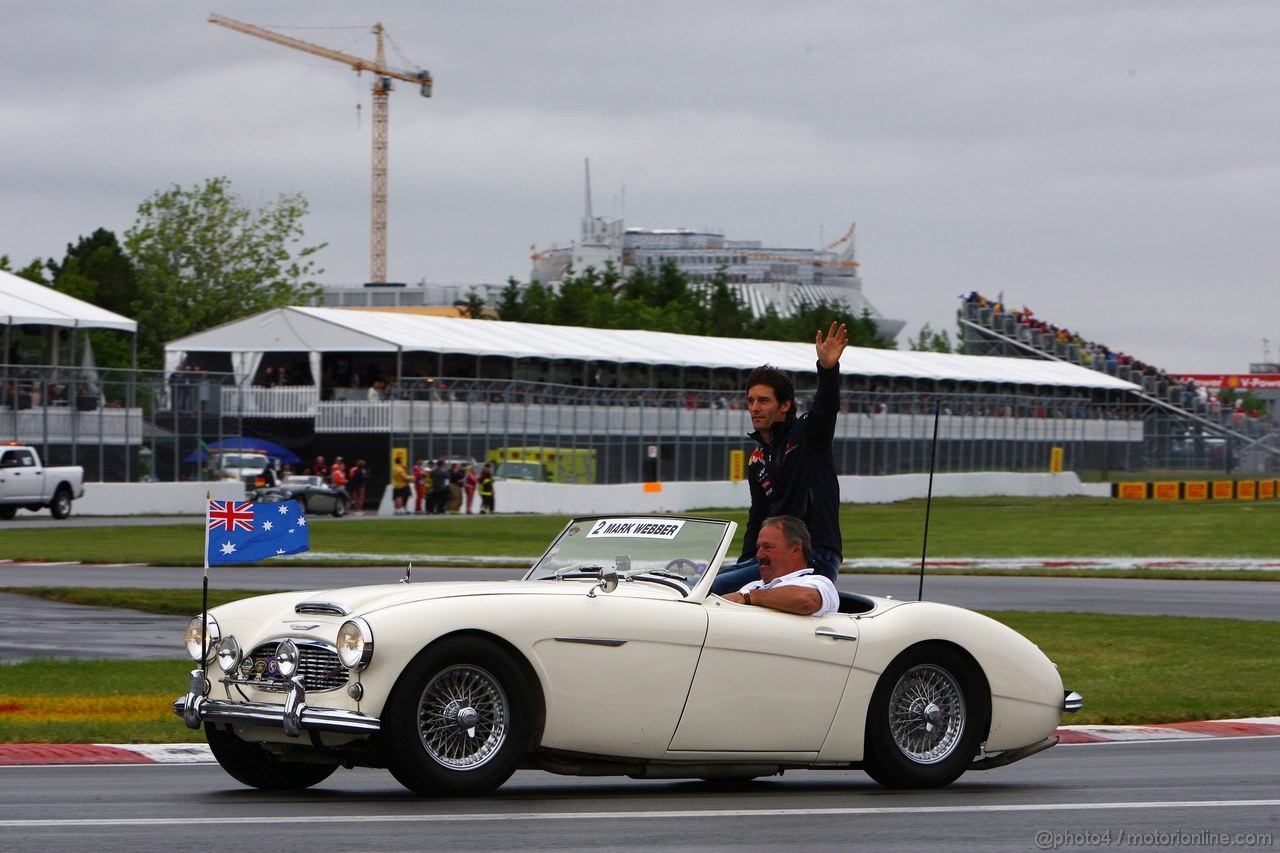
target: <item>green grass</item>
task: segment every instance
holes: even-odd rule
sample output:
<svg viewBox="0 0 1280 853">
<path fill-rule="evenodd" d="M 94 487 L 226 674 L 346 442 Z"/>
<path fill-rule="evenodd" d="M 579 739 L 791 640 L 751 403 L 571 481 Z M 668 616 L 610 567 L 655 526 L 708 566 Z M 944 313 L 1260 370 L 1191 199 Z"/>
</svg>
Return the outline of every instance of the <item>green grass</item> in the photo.
<svg viewBox="0 0 1280 853">
<path fill-rule="evenodd" d="M 987 614 L 1031 638 L 1059 665 L 1065 688 L 1078 691 L 1086 698 L 1084 711 L 1064 717 L 1065 724 L 1135 724 L 1280 715 L 1280 669 L 1275 666 L 1274 649 L 1280 647 L 1280 623 L 1209 618 L 1001 611 Z"/>
<path fill-rule="evenodd" d="M 148 661 L 66 661 L 36 660 L 0 666 L 0 743 L 178 743 L 204 740 L 201 734 L 187 728 L 171 709 L 172 701 L 184 692 L 192 665 L 178 647 L 174 660 Z M 51 704 L 56 707 L 41 711 Z"/>
<path fill-rule="evenodd" d="M 1280 648 L 1280 623 L 1182 617 L 1125 616 L 1070 613 L 1005 612 L 988 613 L 1032 639 L 1059 665 L 1065 686 L 1081 693 L 1087 701 L 1083 712 L 1064 717 L 1064 723 L 1142 724 L 1280 714 L 1280 670 L 1274 666 L 1274 649 Z M 0 742 L 186 742 L 202 740 L 200 733 L 187 729 L 170 710 L 171 702 L 184 691 L 191 664 L 178 650 L 173 661 L 35 661 L 0 666 Z M 63 713 L 30 720 L 16 710 L 36 698 L 59 705 Z M 134 702 L 133 720 L 95 721 L 128 698 Z"/>
<path fill-rule="evenodd" d="M 1280 502 L 1174 502 L 1124 501 L 1102 498 L 1001 498 L 941 498 L 932 504 L 928 554 L 933 557 L 1264 557 L 1280 555 Z M 389 555 L 511 557 L 510 565 L 526 566 L 539 555 L 567 519 L 562 516 L 513 516 L 351 520 L 315 519 L 310 529 L 312 553 Z M 199 519 L 152 527 L 102 527 L 70 535 L 59 527 L 2 531 L 4 556 L 18 560 L 66 560 L 146 563 L 160 565 L 201 565 L 204 533 Z M 919 558 L 925 505 L 921 499 L 886 505 L 843 504 L 841 512 L 845 557 Z M 746 522 L 745 510 L 707 509 L 692 513 Z"/>
</svg>

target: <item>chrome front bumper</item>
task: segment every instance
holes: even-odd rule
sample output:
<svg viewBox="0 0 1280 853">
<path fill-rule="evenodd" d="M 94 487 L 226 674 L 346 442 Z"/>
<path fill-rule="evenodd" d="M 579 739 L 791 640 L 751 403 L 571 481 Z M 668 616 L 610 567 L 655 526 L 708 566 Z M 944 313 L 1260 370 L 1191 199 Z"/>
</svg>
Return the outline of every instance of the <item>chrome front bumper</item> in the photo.
<svg viewBox="0 0 1280 853">
<path fill-rule="evenodd" d="M 209 682 L 202 670 L 194 670 L 191 676 L 187 694 L 174 701 L 173 710 L 191 729 L 199 729 L 203 722 L 250 724 L 282 728 L 287 737 L 299 737 L 303 731 L 373 734 L 380 731 L 380 719 L 347 710 L 308 706 L 300 676 L 293 679 L 282 704 L 234 701 L 208 698 Z"/>
</svg>

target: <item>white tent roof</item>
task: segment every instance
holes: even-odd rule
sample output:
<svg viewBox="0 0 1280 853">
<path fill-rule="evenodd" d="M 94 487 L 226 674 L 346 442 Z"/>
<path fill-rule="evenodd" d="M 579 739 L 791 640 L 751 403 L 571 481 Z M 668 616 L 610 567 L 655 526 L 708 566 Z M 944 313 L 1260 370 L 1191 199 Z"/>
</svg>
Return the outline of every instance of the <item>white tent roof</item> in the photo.
<svg viewBox="0 0 1280 853">
<path fill-rule="evenodd" d="M 268 352 L 377 352 L 422 351 L 458 354 L 591 360 L 608 362 L 746 369 L 768 362 L 790 372 L 813 372 L 816 360 L 813 342 L 800 343 L 697 336 L 638 330 L 616 330 L 453 318 L 400 312 L 328 308 L 292 307 L 275 309 L 167 343 L 167 363 L 180 353 L 201 352 L 261 353 Z M 1089 369 L 1056 361 L 930 353 L 849 347 L 840 360 L 844 374 L 888 377 L 1135 390 L 1137 386 Z"/>
<path fill-rule="evenodd" d="M 136 333 L 137 322 L 53 289 L 27 280 L 6 271 L 0 271 L 0 325 L 37 325 L 82 328 L 107 328 Z"/>
</svg>

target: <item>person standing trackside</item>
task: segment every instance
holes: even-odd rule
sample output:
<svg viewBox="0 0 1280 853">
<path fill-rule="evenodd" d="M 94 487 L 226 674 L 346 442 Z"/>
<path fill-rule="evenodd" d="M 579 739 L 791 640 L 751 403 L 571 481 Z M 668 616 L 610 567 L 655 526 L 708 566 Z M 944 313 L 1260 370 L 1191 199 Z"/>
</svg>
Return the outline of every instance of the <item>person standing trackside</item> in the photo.
<svg viewBox="0 0 1280 853">
<path fill-rule="evenodd" d="M 758 445 L 749 458 L 746 474 L 752 499 L 739 562 L 720 571 L 713 585 L 712 593 L 724 595 L 760 578 L 760 567 L 756 556 L 758 532 L 768 516 L 794 515 L 806 524 L 812 541 L 811 567 L 834 582 L 843 559 L 839 514 L 840 497 L 832 447 L 839 404 L 839 360 L 848 343 L 847 326 L 833 322 L 825 338 L 820 328 L 816 334 L 817 390 L 807 413 L 796 416 L 793 381 L 785 372 L 765 363 L 751 372 L 747 381 L 747 408 L 754 430 L 750 436 Z"/>
<path fill-rule="evenodd" d="M 494 496 L 494 477 L 491 463 L 485 463 L 479 477 L 478 490 L 481 500 L 480 514 L 496 512 Z"/>
<path fill-rule="evenodd" d="M 409 514 L 407 503 L 409 499 L 411 478 L 403 462 L 396 459 L 393 464 L 391 480 L 393 489 L 394 509 L 394 514 Z"/>
<path fill-rule="evenodd" d="M 439 459 L 434 466 L 428 472 L 430 490 L 427 499 L 427 513 L 432 514 L 444 514 L 449 492 L 449 473 L 444 459 Z"/>
<path fill-rule="evenodd" d="M 350 470 L 348 476 L 348 487 L 352 498 L 353 506 L 357 514 L 362 514 L 366 498 L 367 478 L 366 462 L 362 459 L 357 459 L 356 463 Z"/>
<path fill-rule="evenodd" d="M 424 510 L 424 499 L 426 495 L 426 480 L 429 474 L 429 469 L 424 459 L 419 458 L 415 463 L 412 469 L 413 490 L 415 495 L 414 512 L 420 515 Z M 429 502 L 427 508 L 428 513 L 430 509 Z"/>
<path fill-rule="evenodd" d="M 479 480 L 474 466 L 469 466 L 466 471 L 463 482 L 465 509 L 465 514 L 472 514 L 473 510 L 473 503 Z"/>
<path fill-rule="evenodd" d="M 343 457 L 337 456 L 331 467 L 330 474 L 330 485 L 335 489 L 345 489 L 348 483 L 348 474 Z"/>
</svg>

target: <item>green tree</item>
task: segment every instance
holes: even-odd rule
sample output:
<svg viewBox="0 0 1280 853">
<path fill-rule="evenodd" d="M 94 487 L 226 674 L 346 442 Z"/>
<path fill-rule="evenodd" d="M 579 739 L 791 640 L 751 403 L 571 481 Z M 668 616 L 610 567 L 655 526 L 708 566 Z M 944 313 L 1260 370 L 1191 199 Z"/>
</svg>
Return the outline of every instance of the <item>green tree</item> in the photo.
<svg viewBox="0 0 1280 853">
<path fill-rule="evenodd" d="M 256 209 L 248 206 L 233 193 L 230 179 L 219 176 L 187 189 L 174 185 L 151 196 L 139 206 L 137 222 L 125 233 L 125 249 L 136 273 L 141 300 L 136 318 L 139 323 L 139 366 L 161 367 L 164 342 L 268 309 L 311 301 L 320 290 L 311 277 L 322 272 L 311 257 L 325 245 L 302 247 L 302 220 L 309 208 L 302 194 L 284 194 Z"/>
<path fill-rule="evenodd" d="M 522 289 L 520 283 L 514 276 L 510 276 L 500 296 L 497 311 L 500 320 L 518 322 L 523 319 Z"/>
<path fill-rule="evenodd" d="M 484 319 L 483 313 L 485 308 L 485 301 L 474 287 L 468 290 L 465 300 L 459 307 L 463 316 L 472 319 Z"/>
<path fill-rule="evenodd" d="M 45 264 L 52 276 L 52 287 L 69 295 L 131 319 L 137 316 L 142 301 L 133 267 L 114 233 L 100 227 L 88 237 L 80 237 L 76 244 L 68 244 L 66 254 L 60 263 L 51 259 Z M 126 333 L 108 330 L 94 330 L 89 333 L 96 363 L 103 367 L 127 368 L 131 366 L 131 338 Z"/>
<path fill-rule="evenodd" d="M 867 310 L 856 316 L 845 303 L 825 300 L 801 303 L 785 318 L 772 306 L 760 317 L 754 316 L 750 308 L 729 285 L 724 269 L 719 269 L 710 283 L 691 283 L 675 262 L 669 259 L 657 267 L 638 268 L 625 281 L 611 262 L 602 273 L 590 267 L 579 275 L 569 268 L 557 292 L 536 281 L 522 292 L 515 278 L 509 279 L 498 308 L 502 320 L 621 329 L 640 329 L 698 335 L 775 340 L 812 340 L 817 329 L 826 330 L 833 321 L 847 324 L 851 345 L 893 349 L 893 344 L 878 337 L 874 319 Z"/>
<path fill-rule="evenodd" d="M 909 339 L 909 350 L 916 351 L 946 353 L 953 353 L 953 349 L 950 337 L 946 330 L 936 331 L 932 330 L 930 324 L 926 322 L 921 327 L 918 337 L 914 339 Z"/>
<path fill-rule="evenodd" d="M 44 264 L 38 259 L 31 261 L 27 266 L 20 269 L 12 268 L 9 255 L 1 255 L 0 260 L 0 270 L 12 273 L 17 276 L 39 284 L 47 286 L 48 282 L 44 275 Z"/>
</svg>

